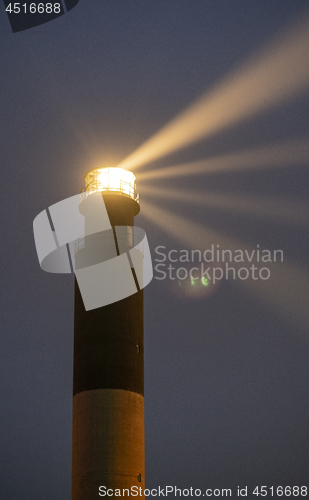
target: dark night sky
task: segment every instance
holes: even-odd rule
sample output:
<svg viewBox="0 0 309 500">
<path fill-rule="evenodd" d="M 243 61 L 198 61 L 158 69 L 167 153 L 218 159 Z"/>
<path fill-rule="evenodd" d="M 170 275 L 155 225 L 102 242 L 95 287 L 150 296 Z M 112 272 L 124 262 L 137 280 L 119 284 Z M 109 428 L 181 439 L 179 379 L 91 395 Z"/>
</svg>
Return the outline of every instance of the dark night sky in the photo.
<svg viewBox="0 0 309 500">
<path fill-rule="evenodd" d="M 155 0 L 151 1 L 81 0 L 71 12 L 51 22 L 28 31 L 12 34 L 3 7 L 0 14 L 0 80 L 1 84 L 0 145 L 2 172 L 1 215 L 1 266 L 0 409 L 0 498 L 4 500 L 69 500 L 71 481 L 72 352 L 73 340 L 73 277 L 43 273 L 38 264 L 31 225 L 35 216 L 46 207 L 75 194 L 83 187 L 83 174 L 97 163 L 117 164 L 195 100 L 216 85 L 299 16 L 305 16 L 306 0 Z M 265 301 L 261 303 L 243 287 L 223 281 L 211 296 L 194 300 L 175 294 L 169 282 L 154 280 L 145 290 L 145 381 L 146 487 L 173 485 L 184 488 L 220 488 L 263 485 L 308 485 L 309 397 L 308 332 Z M 261 219 L 237 212 L 196 207 L 176 201 L 143 196 L 143 182 L 139 183 L 138 174 L 154 168 L 149 164 L 136 170 L 142 210 L 135 223 L 146 230 L 152 251 L 158 244 L 170 248 L 185 248 L 143 215 L 143 199 L 202 225 L 206 225 L 230 237 L 267 248 L 282 248 L 288 261 L 308 270 L 308 230 L 301 226 Z M 161 167 L 309 136 L 309 100 L 306 92 L 156 163 Z M 309 177 L 305 166 L 295 162 L 290 167 L 251 170 L 153 181 L 152 186 L 185 190 L 193 194 L 205 190 L 238 195 L 275 196 L 281 200 L 305 201 Z"/>
</svg>

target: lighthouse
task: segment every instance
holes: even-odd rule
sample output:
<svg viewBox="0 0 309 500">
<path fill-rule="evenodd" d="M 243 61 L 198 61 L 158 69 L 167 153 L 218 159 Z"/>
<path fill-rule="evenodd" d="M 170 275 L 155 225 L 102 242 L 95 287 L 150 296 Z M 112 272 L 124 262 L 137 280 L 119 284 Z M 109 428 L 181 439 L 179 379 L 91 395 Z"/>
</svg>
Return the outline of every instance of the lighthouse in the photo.
<svg viewBox="0 0 309 500">
<path fill-rule="evenodd" d="M 90 310 L 86 310 L 77 280 L 75 278 L 74 322 L 73 419 L 72 486 L 72 500 L 93 500 L 99 498 L 99 491 L 112 490 L 128 490 L 130 497 L 132 491 L 143 491 L 145 486 L 144 421 L 144 353 L 143 330 L 143 289 L 139 287 L 138 280 L 132 263 L 131 269 L 136 286 L 136 293 L 115 302 Z M 105 259 L 119 256 L 123 247 L 130 248 L 134 247 L 134 218 L 140 211 L 139 198 L 133 173 L 121 168 L 108 167 L 89 170 L 85 176 L 85 186 L 81 193 L 79 211 L 85 218 L 85 235 L 93 223 L 90 207 L 92 196 L 102 196 L 106 207 L 112 230 L 86 236 L 75 243 L 75 260 L 77 268 L 79 261 L 91 260 L 85 264 L 91 267 L 93 255 L 100 255 Z M 108 282 L 108 286 L 112 287 L 113 283 Z"/>
</svg>

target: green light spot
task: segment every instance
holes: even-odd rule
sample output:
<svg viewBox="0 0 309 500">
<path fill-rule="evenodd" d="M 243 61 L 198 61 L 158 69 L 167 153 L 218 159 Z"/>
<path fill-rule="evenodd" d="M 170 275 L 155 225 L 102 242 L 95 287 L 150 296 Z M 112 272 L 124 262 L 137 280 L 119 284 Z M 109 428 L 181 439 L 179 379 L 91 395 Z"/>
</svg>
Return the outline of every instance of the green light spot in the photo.
<svg viewBox="0 0 309 500">
<path fill-rule="evenodd" d="M 201 282 L 204 286 L 208 286 L 209 285 L 208 280 L 207 278 L 203 277 L 201 278 Z"/>
<path fill-rule="evenodd" d="M 195 285 L 195 281 L 193 277 L 191 277 L 191 285 Z"/>
</svg>

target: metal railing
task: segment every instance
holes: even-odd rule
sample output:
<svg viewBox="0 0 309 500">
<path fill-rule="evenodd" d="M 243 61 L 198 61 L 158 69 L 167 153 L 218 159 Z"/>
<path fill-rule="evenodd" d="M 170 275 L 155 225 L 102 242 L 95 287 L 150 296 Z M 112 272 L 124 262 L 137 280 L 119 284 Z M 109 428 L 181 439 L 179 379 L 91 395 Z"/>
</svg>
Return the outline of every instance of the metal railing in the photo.
<svg viewBox="0 0 309 500">
<path fill-rule="evenodd" d="M 132 187 L 130 183 L 120 180 L 120 185 L 114 186 L 102 187 L 100 182 L 94 182 L 85 186 L 80 192 L 81 194 L 81 201 L 85 200 L 89 196 L 94 193 L 99 191 L 104 193 L 105 192 L 111 192 L 119 194 L 131 198 L 139 204 L 139 195 L 136 189 Z"/>
</svg>

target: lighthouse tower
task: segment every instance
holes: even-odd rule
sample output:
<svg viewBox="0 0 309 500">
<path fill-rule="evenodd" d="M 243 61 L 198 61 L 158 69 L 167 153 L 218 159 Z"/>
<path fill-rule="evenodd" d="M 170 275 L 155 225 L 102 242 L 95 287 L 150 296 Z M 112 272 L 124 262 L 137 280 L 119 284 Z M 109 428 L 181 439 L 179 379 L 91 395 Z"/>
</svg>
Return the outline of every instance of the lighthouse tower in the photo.
<svg viewBox="0 0 309 500">
<path fill-rule="evenodd" d="M 96 500 L 100 497 L 99 491 L 110 489 L 130 490 L 133 486 L 144 489 L 145 485 L 144 444 L 144 368 L 143 355 L 143 290 L 137 286 L 137 292 L 119 301 L 86 312 L 78 285 L 76 280 L 75 286 L 74 339 L 73 431 L 72 482 L 72 500 Z M 91 213 L 87 208 L 92 195 L 101 193 L 105 204 L 112 228 L 108 242 L 105 234 L 97 234 L 85 239 L 85 243 L 77 245 L 75 260 L 85 258 L 85 250 L 91 256 L 91 247 L 98 249 L 101 245 L 103 253 L 113 250 L 118 256 L 120 245 L 119 237 L 120 231 L 128 246 L 133 246 L 130 242 L 134 220 L 140 209 L 134 174 L 121 168 L 109 167 L 93 169 L 85 174 L 85 187 L 81 195 L 80 212 L 85 215 L 85 226 L 91 225 Z M 135 281 L 134 270 L 132 265 L 132 271 Z"/>
</svg>

